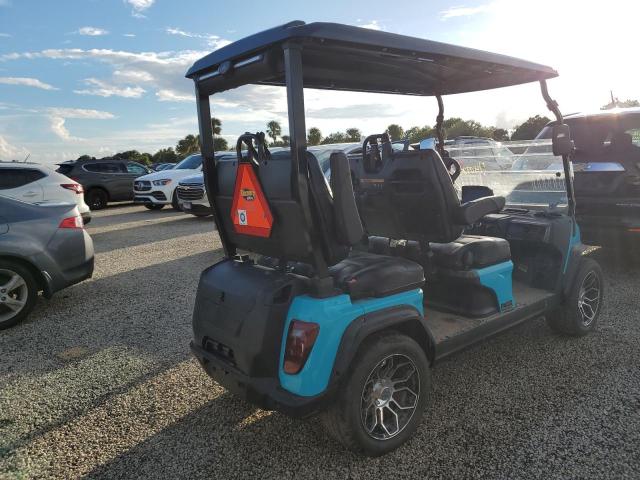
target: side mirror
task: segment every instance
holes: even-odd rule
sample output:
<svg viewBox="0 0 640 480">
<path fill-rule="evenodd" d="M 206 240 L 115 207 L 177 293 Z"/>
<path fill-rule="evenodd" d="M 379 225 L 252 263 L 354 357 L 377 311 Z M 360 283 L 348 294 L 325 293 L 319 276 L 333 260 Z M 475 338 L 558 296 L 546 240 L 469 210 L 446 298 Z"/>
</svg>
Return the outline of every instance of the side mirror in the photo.
<svg viewBox="0 0 640 480">
<path fill-rule="evenodd" d="M 553 125 L 552 134 L 552 150 L 554 156 L 560 156 L 569 155 L 573 151 L 574 145 L 571 139 L 569 125 L 564 124 Z"/>
</svg>

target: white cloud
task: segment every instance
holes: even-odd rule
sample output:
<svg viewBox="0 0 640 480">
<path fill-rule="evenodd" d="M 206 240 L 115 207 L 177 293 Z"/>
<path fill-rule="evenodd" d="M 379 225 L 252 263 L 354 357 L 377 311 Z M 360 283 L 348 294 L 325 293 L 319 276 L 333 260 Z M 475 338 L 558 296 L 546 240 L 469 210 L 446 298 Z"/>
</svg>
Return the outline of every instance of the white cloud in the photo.
<svg viewBox="0 0 640 480">
<path fill-rule="evenodd" d="M 378 20 L 373 20 L 369 22 L 362 24 L 358 24 L 359 27 L 364 28 L 380 31 L 380 30 L 384 30 Z"/>
<path fill-rule="evenodd" d="M 95 78 L 87 78 L 84 83 L 91 87 L 91 88 L 80 90 L 74 90 L 74 93 L 84 95 L 93 95 L 105 97 L 117 96 L 127 98 L 139 98 L 147 91 L 143 88 L 138 86 L 117 86 Z"/>
<path fill-rule="evenodd" d="M 483 4 L 473 7 L 459 6 L 451 7 L 445 11 L 441 12 L 441 18 L 444 20 L 452 18 L 461 17 L 471 16 L 487 12 L 495 8 L 497 5 L 494 1 L 494 3 Z"/>
<path fill-rule="evenodd" d="M 136 35 L 132 33 L 127 33 L 122 35 L 125 37 L 127 37 L 131 38 L 136 37 Z"/>
<path fill-rule="evenodd" d="M 215 50 L 227 45 L 231 42 L 216 35 L 210 34 L 198 34 L 182 30 L 178 28 L 168 27 L 165 30 L 167 34 L 185 37 L 205 40 L 207 45 Z"/>
<path fill-rule="evenodd" d="M 0 37 L 4 38 L 8 38 L 13 36 L 12 35 L 7 33 L 0 32 Z"/>
<path fill-rule="evenodd" d="M 156 92 L 156 96 L 160 102 L 194 102 L 194 95 L 189 95 L 167 89 L 163 89 Z"/>
<path fill-rule="evenodd" d="M 29 154 L 29 151 L 23 147 L 16 147 L 10 143 L 7 139 L 0 135 L 0 160 L 21 160 Z"/>
<path fill-rule="evenodd" d="M 65 123 L 67 119 L 81 119 L 85 120 L 90 119 L 97 119 L 102 120 L 116 118 L 110 112 L 88 109 L 66 108 L 50 108 L 48 111 L 51 131 L 62 140 L 73 142 L 81 142 L 85 140 L 72 136 L 66 127 Z"/>
<path fill-rule="evenodd" d="M 87 27 L 81 27 L 77 32 L 78 34 L 88 36 L 101 36 L 106 35 L 109 33 L 107 30 L 95 27 L 85 26 Z"/>
<path fill-rule="evenodd" d="M 132 7 L 132 16 L 139 18 L 147 18 L 141 13 L 148 9 L 154 4 L 155 0 L 124 0 L 124 2 Z"/>
<path fill-rule="evenodd" d="M 28 77 L 0 77 L 0 84 L 17 85 L 25 86 L 47 90 L 58 90 L 57 88 L 49 84 L 43 82 L 37 79 Z"/>
</svg>

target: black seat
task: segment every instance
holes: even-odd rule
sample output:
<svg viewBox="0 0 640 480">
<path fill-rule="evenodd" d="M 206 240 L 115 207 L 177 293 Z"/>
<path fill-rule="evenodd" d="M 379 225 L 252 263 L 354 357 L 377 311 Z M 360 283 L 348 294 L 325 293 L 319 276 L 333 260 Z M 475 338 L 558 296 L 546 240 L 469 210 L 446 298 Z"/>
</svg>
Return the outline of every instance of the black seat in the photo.
<svg viewBox="0 0 640 480">
<path fill-rule="evenodd" d="M 462 235 L 453 242 L 441 244 L 433 242 L 430 246 L 433 253 L 433 261 L 436 267 L 455 270 L 460 270 L 479 269 L 507 261 L 511 259 L 510 247 L 508 241 L 501 238 L 467 235 Z"/>
<path fill-rule="evenodd" d="M 456 240 L 462 233 L 464 227 L 476 222 L 486 215 L 499 212 L 505 205 L 505 197 L 491 196 L 477 199 L 461 205 L 450 176 L 439 154 L 432 150 L 420 150 L 386 153 L 382 147 L 381 162 L 372 162 L 369 158 L 375 150 L 350 160 L 354 177 L 356 200 L 367 234 L 395 239 L 414 240 L 424 245 L 429 242 L 447 243 Z"/>
<path fill-rule="evenodd" d="M 334 279 L 335 285 L 348 294 L 353 299 L 372 297 L 382 297 L 405 291 L 422 287 L 425 281 L 422 267 L 417 263 L 401 257 L 394 257 L 354 251 L 349 257 L 328 270 Z"/>
</svg>

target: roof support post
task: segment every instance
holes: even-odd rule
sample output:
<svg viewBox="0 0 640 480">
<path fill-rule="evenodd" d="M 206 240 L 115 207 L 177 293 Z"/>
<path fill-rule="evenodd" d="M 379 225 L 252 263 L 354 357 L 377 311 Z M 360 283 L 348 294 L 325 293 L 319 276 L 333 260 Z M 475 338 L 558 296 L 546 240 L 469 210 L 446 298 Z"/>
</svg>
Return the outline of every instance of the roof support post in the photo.
<svg viewBox="0 0 640 480">
<path fill-rule="evenodd" d="M 287 42 L 283 45 L 289 128 L 291 157 L 292 165 L 292 186 L 302 208 L 304 216 L 304 220 L 311 229 L 316 228 L 313 224 L 313 216 L 311 211 L 308 180 L 309 176 L 306 151 L 307 146 L 304 101 L 304 91 L 302 57 L 302 46 L 294 42 Z M 322 278 L 328 276 L 328 268 L 321 250 L 321 245 L 314 241 L 313 253 L 316 275 Z"/>
<path fill-rule="evenodd" d="M 575 214 L 575 196 L 570 158 L 569 155 L 562 155 L 563 163 L 563 167 L 568 200 L 568 206 L 569 214 L 572 218 Z M 554 115 L 558 124 L 563 124 L 563 117 L 559 107 L 558 102 L 552 99 L 548 91 L 548 88 L 546 80 L 540 80 L 541 92 L 548 108 Z"/>
<path fill-rule="evenodd" d="M 441 156 L 445 156 L 445 152 L 444 145 L 445 147 L 444 134 L 443 122 L 444 120 L 444 107 L 443 100 L 441 95 L 435 95 L 438 103 L 438 114 L 436 120 L 436 131 L 438 142 L 437 148 Z"/>
<path fill-rule="evenodd" d="M 217 176 L 211 119 L 210 100 L 208 95 L 201 93 L 196 82 L 195 87 L 201 151 L 203 166 L 204 181 L 207 193 L 212 209 L 214 219 L 223 247 L 226 257 L 233 258 L 236 253 L 235 247 L 231 247 L 227 239 L 226 232 L 219 217 L 215 200 L 217 193 Z"/>
</svg>

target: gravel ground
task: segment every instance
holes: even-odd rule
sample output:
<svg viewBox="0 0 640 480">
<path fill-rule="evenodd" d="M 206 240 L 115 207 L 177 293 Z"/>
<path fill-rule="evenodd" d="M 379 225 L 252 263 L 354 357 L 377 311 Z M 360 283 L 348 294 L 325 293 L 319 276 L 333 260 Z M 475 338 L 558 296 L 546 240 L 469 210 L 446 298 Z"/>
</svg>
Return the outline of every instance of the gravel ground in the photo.
<svg viewBox="0 0 640 480">
<path fill-rule="evenodd" d="M 581 339 L 565 338 L 553 334 L 542 320 L 535 320 L 451 358 L 434 369 L 434 399 L 415 438 L 397 451 L 378 459 L 360 458 L 340 448 L 327 437 L 316 420 L 296 421 L 276 413 L 257 410 L 230 395 L 206 376 L 188 353 L 191 314 L 199 272 L 222 254 L 212 222 L 168 211 L 151 212 L 136 206 L 118 206 L 97 213 L 89 228 L 97 250 L 95 277 L 56 295 L 49 301 L 41 299 L 29 321 L 0 334 L 0 478 L 378 478 L 640 478 L 640 285 L 639 266 L 629 265 L 600 249 L 591 253 L 604 267 L 607 282 L 606 303 L 597 333 Z"/>
</svg>

